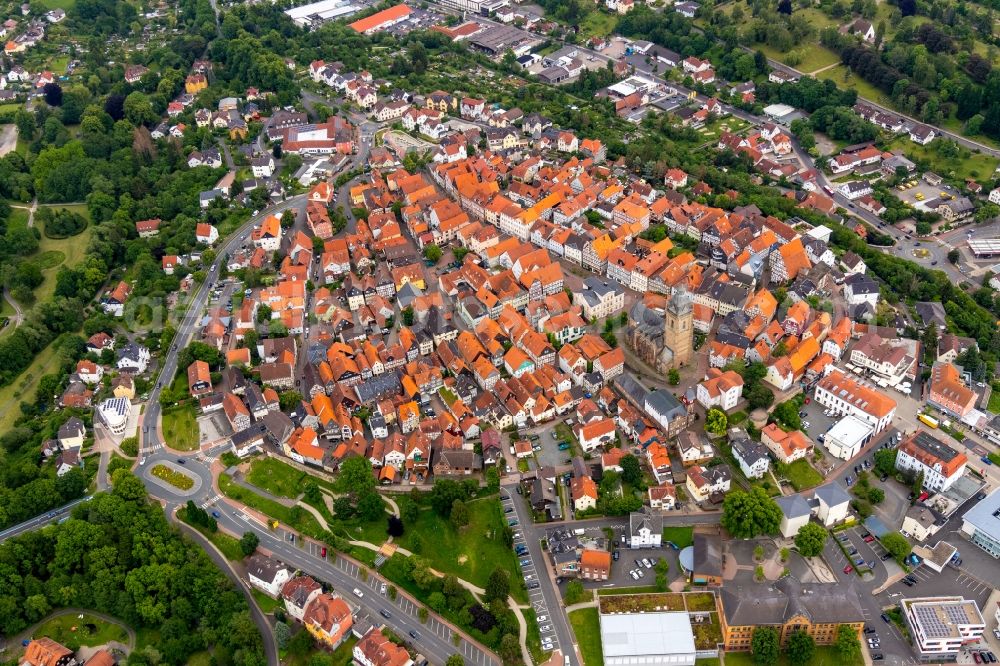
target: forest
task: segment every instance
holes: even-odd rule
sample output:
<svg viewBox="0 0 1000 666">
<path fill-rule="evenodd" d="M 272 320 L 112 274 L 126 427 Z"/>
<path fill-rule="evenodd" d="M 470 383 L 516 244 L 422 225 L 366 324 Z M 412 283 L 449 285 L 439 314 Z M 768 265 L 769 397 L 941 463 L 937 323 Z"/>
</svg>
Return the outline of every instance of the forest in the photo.
<svg viewBox="0 0 1000 666">
<path fill-rule="evenodd" d="M 149 503 L 141 481 L 123 469 L 114 474 L 114 489 L 76 507 L 69 521 L 16 537 L 0 545 L 0 634 L 13 635 L 61 607 L 87 608 L 112 615 L 153 640 L 129 655 L 127 665 L 185 664 L 193 653 L 208 649 L 213 653 L 214 663 L 250 666 L 265 664 L 261 637 L 251 618 L 244 598 L 201 550 L 169 525 L 160 507 Z"/>
</svg>

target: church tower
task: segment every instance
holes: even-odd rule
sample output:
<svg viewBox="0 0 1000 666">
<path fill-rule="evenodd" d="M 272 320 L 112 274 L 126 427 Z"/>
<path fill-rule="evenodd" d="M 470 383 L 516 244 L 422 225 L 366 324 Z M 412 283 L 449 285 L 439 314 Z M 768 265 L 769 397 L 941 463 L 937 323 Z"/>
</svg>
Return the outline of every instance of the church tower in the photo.
<svg viewBox="0 0 1000 666">
<path fill-rule="evenodd" d="M 672 367 L 676 368 L 687 365 L 691 359 L 693 344 L 693 324 L 692 295 L 683 287 L 676 291 L 667 304 L 664 321 L 664 346 L 672 351 Z"/>
</svg>

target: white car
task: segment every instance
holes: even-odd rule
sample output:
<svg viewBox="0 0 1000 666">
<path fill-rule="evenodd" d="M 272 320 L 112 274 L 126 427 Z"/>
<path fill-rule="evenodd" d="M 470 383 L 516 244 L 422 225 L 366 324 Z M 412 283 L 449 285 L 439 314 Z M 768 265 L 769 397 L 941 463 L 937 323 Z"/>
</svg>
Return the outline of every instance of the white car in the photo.
<svg viewBox="0 0 1000 666">
<path fill-rule="evenodd" d="M 384 595 L 387 593 L 387 583 L 383 582 L 380 587 L 380 593 Z"/>
<path fill-rule="evenodd" d="M 142 457 L 141 459 L 140 457 L 139 464 L 140 466 L 144 465 L 146 461 L 146 457 Z"/>
<path fill-rule="evenodd" d="M 353 590 L 353 594 L 359 598 L 361 598 L 364 596 L 363 592 L 359 589 L 358 588 L 354 588 Z"/>
<path fill-rule="evenodd" d="M 539 622 L 543 622 L 547 620 L 547 615 L 542 615 L 537 617 L 537 621 Z"/>
</svg>

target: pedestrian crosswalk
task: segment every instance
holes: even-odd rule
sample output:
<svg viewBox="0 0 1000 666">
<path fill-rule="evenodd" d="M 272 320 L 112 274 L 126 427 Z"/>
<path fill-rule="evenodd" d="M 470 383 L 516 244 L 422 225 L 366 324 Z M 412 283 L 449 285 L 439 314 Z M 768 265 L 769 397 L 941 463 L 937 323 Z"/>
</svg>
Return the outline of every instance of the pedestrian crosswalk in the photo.
<svg viewBox="0 0 1000 666">
<path fill-rule="evenodd" d="M 144 443 L 143 450 L 147 452 L 152 452 L 162 450 L 166 447 L 160 442 L 154 442 L 148 441 Z"/>
<path fill-rule="evenodd" d="M 218 494 L 214 494 L 208 499 L 203 502 L 198 506 L 203 509 L 214 504 L 223 498 Z"/>
</svg>

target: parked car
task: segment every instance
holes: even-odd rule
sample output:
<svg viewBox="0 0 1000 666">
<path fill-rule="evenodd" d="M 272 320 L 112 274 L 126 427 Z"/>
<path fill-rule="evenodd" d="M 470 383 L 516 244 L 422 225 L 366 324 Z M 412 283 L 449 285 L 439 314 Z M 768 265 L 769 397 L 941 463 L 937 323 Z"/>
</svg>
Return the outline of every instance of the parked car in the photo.
<svg viewBox="0 0 1000 666">
<path fill-rule="evenodd" d="M 853 572 L 853 567 L 850 565 L 846 565 L 843 570 L 844 574 L 849 574 Z"/>
<path fill-rule="evenodd" d="M 889 616 L 885 613 L 881 613 L 880 615 L 881 619 L 888 624 L 891 624 L 891 620 Z"/>
<path fill-rule="evenodd" d="M 872 653 L 871 657 L 873 661 L 880 661 L 884 659 L 884 657 L 882 653 Z"/>
</svg>

